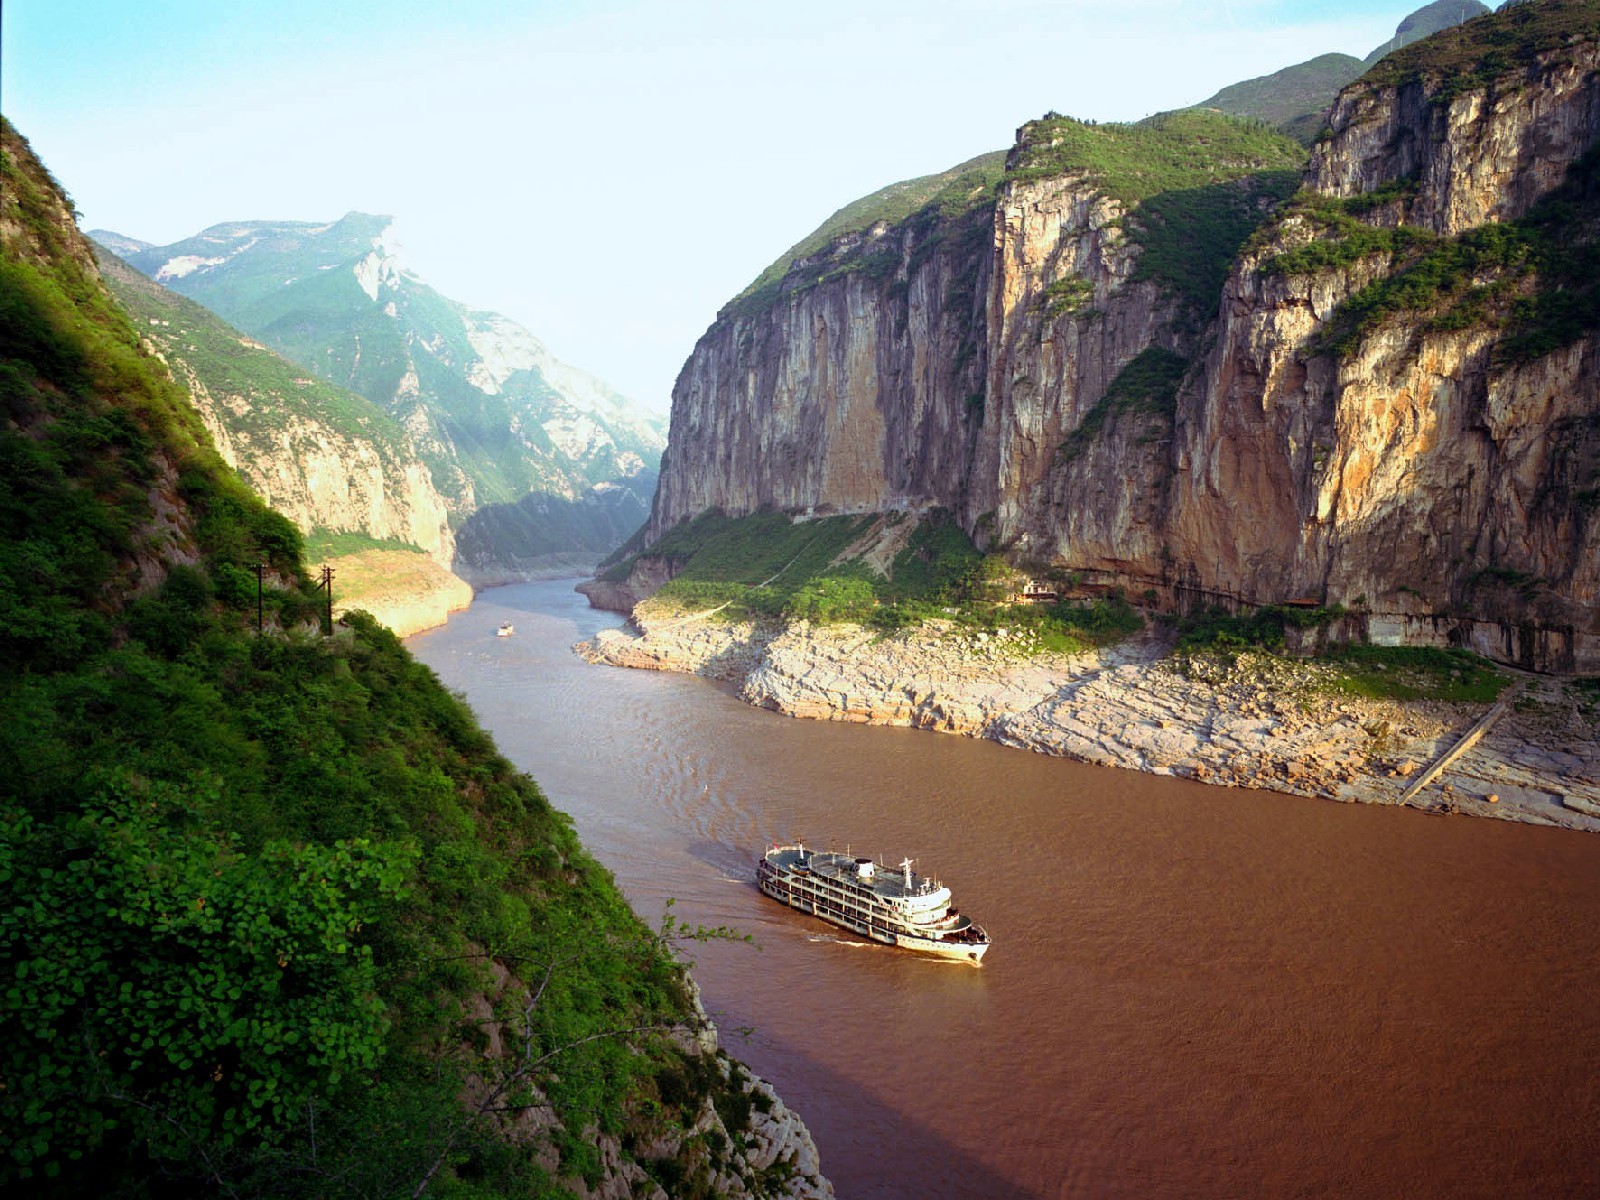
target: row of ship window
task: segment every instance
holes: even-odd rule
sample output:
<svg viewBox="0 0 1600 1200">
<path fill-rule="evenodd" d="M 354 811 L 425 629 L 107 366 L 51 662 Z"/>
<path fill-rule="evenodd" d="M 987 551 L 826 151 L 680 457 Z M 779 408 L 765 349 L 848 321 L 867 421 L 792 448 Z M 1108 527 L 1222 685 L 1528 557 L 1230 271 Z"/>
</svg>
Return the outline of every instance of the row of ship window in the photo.
<svg viewBox="0 0 1600 1200">
<path fill-rule="evenodd" d="M 807 895 L 796 888 L 796 894 L 810 901 L 814 907 L 835 913 L 840 916 L 859 920 L 874 927 L 890 932 L 889 927 L 880 919 L 874 919 L 874 914 L 864 906 L 847 896 L 845 905 L 825 895 Z"/>
</svg>

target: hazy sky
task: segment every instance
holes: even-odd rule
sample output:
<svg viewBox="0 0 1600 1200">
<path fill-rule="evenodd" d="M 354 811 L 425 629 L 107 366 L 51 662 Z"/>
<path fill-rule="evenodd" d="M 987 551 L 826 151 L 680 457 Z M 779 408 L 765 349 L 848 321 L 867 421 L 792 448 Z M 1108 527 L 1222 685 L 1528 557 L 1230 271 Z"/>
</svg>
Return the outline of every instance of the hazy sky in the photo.
<svg viewBox="0 0 1600 1200">
<path fill-rule="evenodd" d="M 1100 120 L 1127 120 L 1200 101 L 1223 85 L 1333 50 L 1365 56 L 1421 1 L 1344 0 L 1323 4 L 1268 0 L 811 0 L 803 5 L 758 0 L 5 0 L 0 33 L 0 105 L 76 201 L 83 223 L 165 245 L 225 220 L 332 220 L 352 209 L 394 215 L 405 264 L 449 297 L 520 320 L 561 356 L 664 412 L 677 371 L 719 308 L 774 258 L 842 205 L 882 186 L 1009 146 L 1016 126 L 1049 110 Z"/>
</svg>

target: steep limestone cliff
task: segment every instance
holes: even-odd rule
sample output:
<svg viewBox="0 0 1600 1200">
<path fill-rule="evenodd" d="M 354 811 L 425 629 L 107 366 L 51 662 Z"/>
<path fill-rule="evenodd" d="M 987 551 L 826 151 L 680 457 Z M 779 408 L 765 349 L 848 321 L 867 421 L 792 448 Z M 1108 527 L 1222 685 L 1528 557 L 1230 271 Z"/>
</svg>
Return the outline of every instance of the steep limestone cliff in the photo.
<svg viewBox="0 0 1600 1200">
<path fill-rule="evenodd" d="M 1600 193 L 1591 151 L 1600 130 L 1600 6 L 1589 0 L 1513 5 L 1395 52 L 1340 96 L 1295 197 L 1278 151 L 1220 117 L 1180 113 L 1136 126 L 1092 126 L 1052 116 L 1023 128 L 999 185 L 843 236 L 791 264 L 780 282 L 730 304 L 697 346 L 675 388 L 671 439 L 648 539 L 703 510 L 949 508 L 982 545 L 1146 591 L 1168 604 L 1311 602 L 1348 605 L 1373 640 L 1466 644 L 1501 660 L 1555 670 L 1600 670 L 1600 400 L 1594 380 Z"/>
<path fill-rule="evenodd" d="M 1307 192 L 1243 258 L 1225 285 L 1214 350 L 1179 406 L 1175 493 L 1166 525 L 1169 544 L 1183 576 L 1199 586 L 1259 602 L 1302 596 L 1373 609 L 1381 633 L 1416 640 L 1453 640 L 1524 665 L 1570 670 L 1600 667 L 1600 527 L 1590 495 L 1600 477 L 1600 391 L 1596 390 L 1593 323 L 1540 328 L 1540 292 L 1553 274 L 1539 240 L 1561 237 L 1563 255 L 1590 236 L 1593 207 L 1585 155 L 1600 138 L 1600 48 L 1593 40 L 1528 54 L 1512 69 L 1487 70 L 1470 37 L 1480 22 L 1443 36 L 1434 51 L 1469 55 L 1450 70 L 1430 70 L 1431 57 L 1412 52 L 1345 92 L 1333 110 L 1333 135 L 1314 152 Z"/>
<path fill-rule="evenodd" d="M 767 507 L 849 512 L 958 503 L 980 412 L 968 399 L 982 396 L 981 324 L 990 242 L 987 210 L 979 209 L 939 221 L 911 221 L 892 229 L 879 224 L 791 267 L 778 302 L 731 304 L 697 346 L 675 387 L 670 451 L 664 463 L 648 535 L 655 539 L 680 520 L 711 507 L 741 513 Z"/>
</svg>

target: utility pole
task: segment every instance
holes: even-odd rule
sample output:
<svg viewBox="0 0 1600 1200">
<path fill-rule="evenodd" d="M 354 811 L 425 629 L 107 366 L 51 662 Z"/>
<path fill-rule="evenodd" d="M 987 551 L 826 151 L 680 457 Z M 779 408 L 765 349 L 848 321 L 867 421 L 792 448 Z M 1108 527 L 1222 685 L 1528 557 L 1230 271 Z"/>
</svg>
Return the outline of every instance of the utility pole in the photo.
<svg viewBox="0 0 1600 1200">
<path fill-rule="evenodd" d="M 321 580 L 314 586 L 314 590 L 326 590 L 326 635 L 330 637 L 333 635 L 333 593 L 332 584 L 334 573 L 329 566 L 323 565 L 321 569 Z"/>
<path fill-rule="evenodd" d="M 258 636 L 262 634 L 263 630 L 264 563 L 259 562 L 254 566 L 258 584 Z"/>
</svg>

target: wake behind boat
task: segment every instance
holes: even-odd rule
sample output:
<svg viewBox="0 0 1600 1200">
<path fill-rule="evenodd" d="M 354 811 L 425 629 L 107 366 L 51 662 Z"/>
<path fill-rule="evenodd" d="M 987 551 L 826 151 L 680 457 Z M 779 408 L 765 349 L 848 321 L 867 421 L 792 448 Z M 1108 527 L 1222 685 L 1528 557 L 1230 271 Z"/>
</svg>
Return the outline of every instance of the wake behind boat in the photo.
<svg viewBox="0 0 1600 1200">
<path fill-rule="evenodd" d="M 990 944 L 986 932 L 952 906 L 950 889 L 912 871 L 912 859 L 904 859 L 898 872 L 880 868 L 873 860 L 839 852 L 810 850 L 799 845 L 770 847 L 757 865 L 757 882 L 762 892 L 792 907 L 881 942 L 942 957 L 979 962 Z"/>
</svg>

